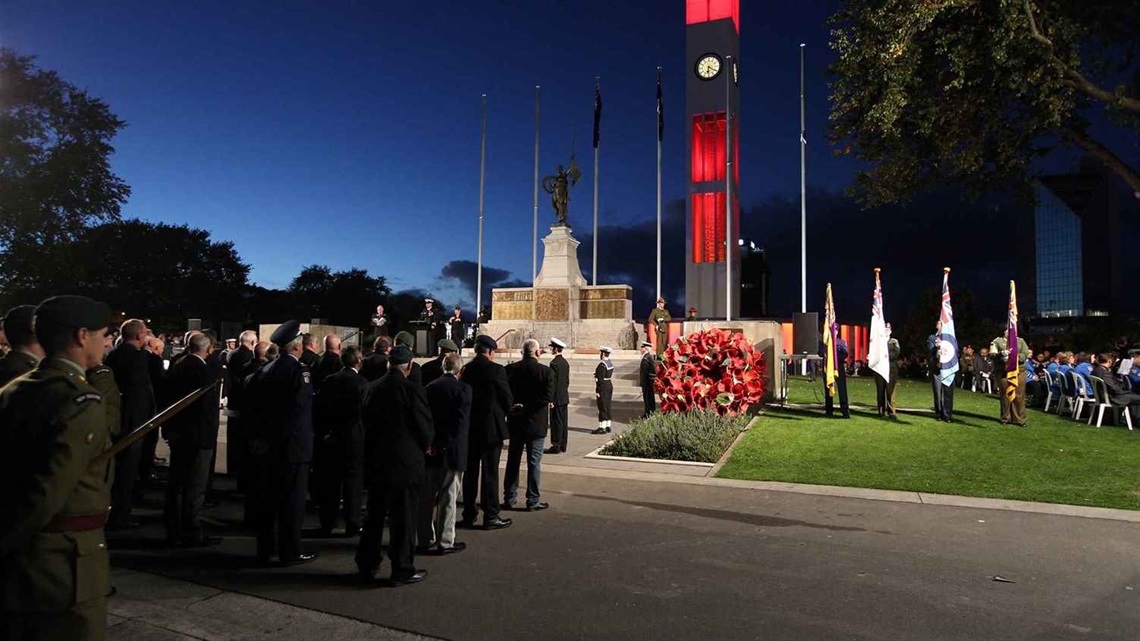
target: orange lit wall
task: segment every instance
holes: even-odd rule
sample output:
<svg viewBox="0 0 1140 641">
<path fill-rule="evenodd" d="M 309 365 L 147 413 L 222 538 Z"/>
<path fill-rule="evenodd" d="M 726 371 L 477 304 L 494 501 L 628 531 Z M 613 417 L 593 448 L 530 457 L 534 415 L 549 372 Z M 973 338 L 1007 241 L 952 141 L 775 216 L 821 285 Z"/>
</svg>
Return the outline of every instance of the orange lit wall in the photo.
<svg viewBox="0 0 1140 641">
<path fill-rule="evenodd" d="M 724 181 L 726 168 L 725 133 L 725 112 L 711 113 L 693 115 L 692 137 L 691 182 L 717 181 Z"/>
<path fill-rule="evenodd" d="M 692 194 L 692 254 L 694 263 L 723 262 L 725 258 L 725 192 L 720 192 Z"/>
<path fill-rule="evenodd" d="M 739 32 L 739 0 L 686 0 L 686 24 L 693 24 L 727 18 L 732 18 L 738 34 Z"/>
<path fill-rule="evenodd" d="M 839 332 L 839 337 L 847 342 L 849 352 L 848 361 L 858 360 L 866 363 L 869 349 L 869 330 L 867 326 L 857 325 L 840 325 Z M 794 327 L 792 323 L 781 323 L 781 330 L 783 345 L 784 354 L 791 354 L 791 347 L 794 343 Z"/>
</svg>

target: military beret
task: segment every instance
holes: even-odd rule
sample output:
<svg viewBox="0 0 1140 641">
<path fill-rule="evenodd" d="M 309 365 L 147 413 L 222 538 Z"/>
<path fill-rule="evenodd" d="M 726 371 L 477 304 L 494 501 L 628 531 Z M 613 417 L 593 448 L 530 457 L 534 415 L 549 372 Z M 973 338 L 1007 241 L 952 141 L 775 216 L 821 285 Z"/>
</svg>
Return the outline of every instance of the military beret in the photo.
<svg viewBox="0 0 1140 641">
<path fill-rule="evenodd" d="M 608 354 L 612 353 L 612 349 L 610 347 L 603 345 L 604 346 L 600 346 L 599 350 L 601 353 Z"/>
<path fill-rule="evenodd" d="M 301 323 L 297 320 L 289 320 L 279 326 L 273 333 L 270 338 L 270 342 L 277 345 L 286 345 L 298 337 L 301 333 Z"/>
<path fill-rule="evenodd" d="M 640 347 L 653 347 L 652 343 L 648 341 L 642 341 L 640 345 L 642 346 Z"/>
<path fill-rule="evenodd" d="M 4 317 L 0 319 L 0 324 L 9 331 L 13 329 L 26 331 L 30 334 L 32 330 L 32 322 L 36 309 L 35 305 L 22 305 L 11 308 Z"/>
<path fill-rule="evenodd" d="M 395 343 L 398 345 L 403 345 L 410 348 L 414 345 L 414 338 L 412 334 L 406 331 L 401 331 L 395 335 Z"/>
<path fill-rule="evenodd" d="M 412 361 L 413 357 L 411 350 L 407 347 L 401 344 L 398 344 L 388 352 L 388 364 L 406 364 Z"/>
<path fill-rule="evenodd" d="M 69 295 L 63 295 L 50 298 L 42 302 L 35 310 L 35 316 L 38 322 L 70 328 L 101 329 L 108 327 L 112 321 L 112 313 L 110 308 L 105 304 L 83 296 Z"/>
<path fill-rule="evenodd" d="M 459 348 L 454 341 L 447 339 L 443 339 L 438 342 L 439 349 L 446 351 L 454 352 L 458 352 Z"/>
<path fill-rule="evenodd" d="M 498 348 L 497 342 L 491 337 L 487 335 L 479 335 L 475 340 L 475 344 L 483 346 L 490 350 L 497 350 Z"/>
<path fill-rule="evenodd" d="M 550 346 L 562 349 L 564 349 L 568 346 L 564 342 L 557 338 L 552 338 L 550 342 Z"/>
</svg>

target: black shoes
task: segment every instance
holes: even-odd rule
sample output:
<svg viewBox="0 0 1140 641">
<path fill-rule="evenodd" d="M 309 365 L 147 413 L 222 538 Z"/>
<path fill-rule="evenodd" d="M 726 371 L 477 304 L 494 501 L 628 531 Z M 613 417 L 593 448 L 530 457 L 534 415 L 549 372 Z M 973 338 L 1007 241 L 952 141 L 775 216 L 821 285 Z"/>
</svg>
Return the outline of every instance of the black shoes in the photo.
<svg viewBox="0 0 1140 641">
<path fill-rule="evenodd" d="M 552 446 L 543 451 L 546 454 L 558 454 L 566 451 L 556 446 Z"/>
<path fill-rule="evenodd" d="M 424 581 L 427 575 L 427 570 L 420 570 L 410 574 L 393 575 L 391 578 L 391 584 L 395 587 L 417 583 Z"/>
<path fill-rule="evenodd" d="M 528 505 L 526 509 L 528 512 L 544 510 L 550 508 L 549 503 L 545 502 L 540 502 L 533 505 Z"/>
<path fill-rule="evenodd" d="M 483 530 L 494 530 L 506 528 L 512 525 L 512 520 L 496 517 L 492 519 L 484 519 L 483 524 Z"/>
<path fill-rule="evenodd" d="M 513 511 L 515 508 L 513 503 L 504 501 L 499 506 L 500 510 L 505 511 Z"/>
<path fill-rule="evenodd" d="M 609 432 L 610 430 L 606 428 L 599 427 L 591 432 L 591 434 L 598 435 L 603 435 Z"/>
<path fill-rule="evenodd" d="M 478 529 L 473 519 L 464 519 L 456 522 L 456 528 L 469 530 Z"/>
<path fill-rule="evenodd" d="M 444 556 L 461 552 L 467 548 L 466 543 L 462 542 L 457 542 L 449 547 L 440 547 L 436 548 L 432 551 L 432 555 L 439 556 Z"/>
<path fill-rule="evenodd" d="M 304 553 L 292 559 L 281 559 L 281 565 L 286 567 L 300 565 L 313 561 L 319 557 L 319 553 L 315 552 L 311 553 Z"/>
</svg>

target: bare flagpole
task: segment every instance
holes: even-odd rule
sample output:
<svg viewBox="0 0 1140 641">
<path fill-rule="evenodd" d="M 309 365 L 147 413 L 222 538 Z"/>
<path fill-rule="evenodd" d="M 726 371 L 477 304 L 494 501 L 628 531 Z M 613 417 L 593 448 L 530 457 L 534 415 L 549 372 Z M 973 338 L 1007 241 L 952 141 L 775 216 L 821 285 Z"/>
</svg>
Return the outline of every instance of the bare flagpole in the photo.
<svg viewBox="0 0 1140 641">
<path fill-rule="evenodd" d="M 596 76 L 595 122 L 594 151 L 593 209 L 593 253 L 591 275 L 592 285 L 597 286 L 598 232 L 598 192 L 599 170 L 599 138 L 598 134 L 600 118 L 599 90 L 600 76 Z"/>
<path fill-rule="evenodd" d="M 733 209 L 732 200 L 732 179 L 733 159 L 731 113 L 731 93 L 733 78 L 733 73 L 726 73 L 726 199 L 726 300 L 726 321 L 732 321 L 732 254 L 735 243 L 733 238 L 732 213 Z M 732 56 L 726 56 L 725 68 L 732 69 Z"/>
<path fill-rule="evenodd" d="M 806 313 L 807 309 L 807 292 L 806 227 L 806 132 L 804 73 L 804 54 L 805 44 L 801 43 L 800 48 L 800 109 L 801 123 L 800 136 L 801 158 L 801 312 Z M 807 362 L 806 359 L 803 363 L 803 374 L 807 373 Z"/>
<path fill-rule="evenodd" d="M 480 168 L 479 201 L 478 214 L 478 250 L 477 283 L 476 322 L 478 326 L 478 317 L 482 312 L 482 300 L 481 296 L 482 276 L 483 236 L 484 210 L 485 155 L 486 139 L 486 94 L 482 94 L 482 101 Z"/>
<path fill-rule="evenodd" d="M 533 206 L 533 243 L 532 266 L 532 287 L 537 278 L 538 227 L 538 212 L 539 174 L 539 135 L 540 113 L 540 86 L 535 85 L 535 136 Z"/>
<path fill-rule="evenodd" d="M 662 246 L 662 135 L 661 129 L 663 122 L 661 84 L 661 67 L 657 67 L 657 74 L 657 190 L 656 194 L 657 216 L 657 241 L 656 254 L 657 258 L 656 271 L 656 296 L 658 300 L 661 296 Z"/>
</svg>

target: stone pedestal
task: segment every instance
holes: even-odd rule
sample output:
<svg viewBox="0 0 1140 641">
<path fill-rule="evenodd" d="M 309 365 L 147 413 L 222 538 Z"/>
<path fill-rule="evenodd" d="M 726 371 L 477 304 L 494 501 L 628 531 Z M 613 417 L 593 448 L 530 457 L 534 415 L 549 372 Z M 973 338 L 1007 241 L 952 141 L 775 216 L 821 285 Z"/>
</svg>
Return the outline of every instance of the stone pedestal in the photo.
<svg viewBox="0 0 1140 641">
<path fill-rule="evenodd" d="M 559 224 L 551 226 L 551 233 L 543 239 L 544 253 L 542 265 L 534 284 L 534 288 L 564 288 L 585 286 L 587 283 L 581 272 L 577 252 L 580 242 L 573 237 L 569 226 Z"/>
</svg>

